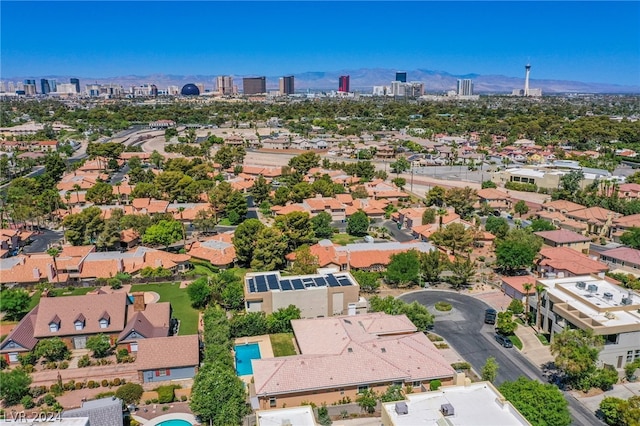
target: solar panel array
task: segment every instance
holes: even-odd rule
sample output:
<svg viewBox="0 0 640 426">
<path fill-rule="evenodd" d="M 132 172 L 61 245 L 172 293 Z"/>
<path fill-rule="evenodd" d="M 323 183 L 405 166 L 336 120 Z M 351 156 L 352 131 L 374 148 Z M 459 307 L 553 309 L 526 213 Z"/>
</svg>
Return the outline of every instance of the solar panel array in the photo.
<svg viewBox="0 0 640 426">
<path fill-rule="evenodd" d="M 315 287 L 330 287 L 351 286 L 352 284 L 348 277 L 343 275 L 339 276 L 331 274 L 320 276 L 284 277 L 279 279 L 278 274 L 263 274 L 253 276 L 247 279 L 248 287 L 250 293 L 255 293 L 266 292 L 272 290 L 288 291 L 293 290 L 302 290 Z"/>
</svg>

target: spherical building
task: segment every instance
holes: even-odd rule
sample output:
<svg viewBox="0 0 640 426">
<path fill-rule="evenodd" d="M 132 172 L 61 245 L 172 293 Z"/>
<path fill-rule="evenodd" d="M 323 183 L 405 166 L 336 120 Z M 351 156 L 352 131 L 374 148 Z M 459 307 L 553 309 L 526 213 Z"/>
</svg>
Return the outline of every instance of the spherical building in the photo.
<svg viewBox="0 0 640 426">
<path fill-rule="evenodd" d="M 181 95 L 186 96 L 196 96 L 200 95 L 200 91 L 196 85 L 190 83 L 183 86 L 181 90 Z"/>
</svg>

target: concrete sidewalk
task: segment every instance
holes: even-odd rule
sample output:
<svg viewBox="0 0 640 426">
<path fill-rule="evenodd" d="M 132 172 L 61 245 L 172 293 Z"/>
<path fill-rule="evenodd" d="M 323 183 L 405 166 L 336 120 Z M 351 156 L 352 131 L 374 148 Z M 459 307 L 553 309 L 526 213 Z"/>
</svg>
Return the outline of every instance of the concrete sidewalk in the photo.
<svg viewBox="0 0 640 426">
<path fill-rule="evenodd" d="M 541 368 L 544 364 L 554 361 L 554 357 L 550 351 L 550 345 L 545 345 L 541 343 L 534 328 L 530 326 L 519 325 L 515 333 L 521 341 L 523 345 L 521 352 L 524 355 L 535 365 Z"/>
</svg>

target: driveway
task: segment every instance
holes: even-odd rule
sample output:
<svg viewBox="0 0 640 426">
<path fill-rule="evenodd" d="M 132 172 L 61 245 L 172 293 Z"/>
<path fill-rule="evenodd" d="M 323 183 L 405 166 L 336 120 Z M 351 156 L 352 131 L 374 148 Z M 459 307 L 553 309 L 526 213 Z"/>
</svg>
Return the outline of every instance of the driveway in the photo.
<svg viewBox="0 0 640 426">
<path fill-rule="evenodd" d="M 391 220 L 385 220 L 381 225 L 387 229 L 395 240 L 399 242 L 405 242 L 414 240 L 414 238 L 408 231 L 404 230 L 398 230 L 397 223 Z"/>
<path fill-rule="evenodd" d="M 440 335 L 479 373 L 489 357 L 493 356 L 500 367 L 494 384 L 498 386 L 505 381 L 513 381 L 521 376 L 547 383 L 539 367 L 534 365 L 515 348 L 505 349 L 495 341 L 495 334 L 493 325 L 484 324 L 484 310 L 490 307 L 485 302 L 466 295 L 449 291 L 425 290 L 406 294 L 398 297 L 408 303 L 415 301 L 429 308 L 430 312 L 434 312 L 436 317 L 434 332 Z M 577 401 L 569 393 L 563 392 L 569 404 L 570 411 L 575 424 L 586 425 L 602 424 L 591 411 Z M 437 301 L 444 301 L 449 303 L 453 306 L 453 310 L 449 312 L 439 312 L 435 310 L 434 306 Z"/>
<path fill-rule="evenodd" d="M 55 243 L 62 240 L 64 234 L 60 231 L 55 231 L 47 229 L 43 229 L 40 234 L 36 234 L 31 237 L 33 242 L 29 245 L 24 247 L 23 250 L 24 253 L 38 253 L 46 251 L 50 244 Z"/>
</svg>

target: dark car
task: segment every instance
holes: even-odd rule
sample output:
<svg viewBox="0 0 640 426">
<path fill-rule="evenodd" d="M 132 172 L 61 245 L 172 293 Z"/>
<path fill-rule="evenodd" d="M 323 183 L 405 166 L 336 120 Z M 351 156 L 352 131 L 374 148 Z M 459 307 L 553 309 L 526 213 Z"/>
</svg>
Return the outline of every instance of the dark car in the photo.
<svg viewBox="0 0 640 426">
<path fill-rule="evenodd" d="M 487 324 L 495 324 L 496 320 L 497 312 L 495 309 L 485 309 L 485 315 L 484 322 Z"/>
<path fill-rule="evenodd" d="M 497 342 L 506 348 L 512 348 L 513 346 L 512 342 L 510 341 L 508 337 L 498 334 L 496 334 L 495 338 Z"/>
</svg>

